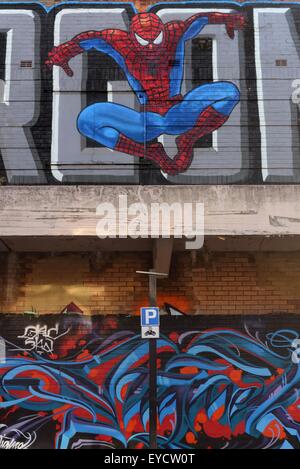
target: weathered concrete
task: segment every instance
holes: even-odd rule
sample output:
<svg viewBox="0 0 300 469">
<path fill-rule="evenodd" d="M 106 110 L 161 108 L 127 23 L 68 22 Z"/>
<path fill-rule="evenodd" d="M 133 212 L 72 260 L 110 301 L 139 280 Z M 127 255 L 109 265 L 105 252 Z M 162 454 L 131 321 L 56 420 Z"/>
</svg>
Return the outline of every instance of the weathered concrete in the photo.
<svg viewBox="0 0 300 469">
<path fill-rule="evenodd" d="M 96 227 L 100 217 L 96 212 L 97 206 L 104 202 L 112 204 L 118 209 L 119 203 L 118 195 L 127 196 L 128 204 L 137 203 L 144 203 L 150 212 L 151 202 L 171 204 L 175 202 L 186 203 L 205 203 L 205 235 L 230 235 L 235 236 L 258 235 L 287 235 L 300 234 L 300 185 L 237 186 L 220 186 L 56 186 L 0 187 L 0 239 L 12 237 L 47 236 L 96 237 Z M 171 235 L 175 232 L 172 226 Z"/>
</svg>

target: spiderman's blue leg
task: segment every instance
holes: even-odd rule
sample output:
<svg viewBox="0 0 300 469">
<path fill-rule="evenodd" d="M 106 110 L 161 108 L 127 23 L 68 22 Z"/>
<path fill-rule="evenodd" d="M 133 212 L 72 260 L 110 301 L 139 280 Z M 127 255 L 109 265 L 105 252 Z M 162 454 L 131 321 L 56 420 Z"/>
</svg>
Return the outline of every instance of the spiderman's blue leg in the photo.
<svg viewBox="0 0 300 469">
<path fill-rule="evenodd" d="M 168 156 L 160 143 L 149 142 L 164 132 L 163 126 L 164 122 L 163 117 L 155 113 L 139 113 L 124 106 L 112 103 L 97 103 L 83 110 L 78 118 L 78 130 L 84 135 L 98 142 L 107 147 L 123 153 L 138 157 L 145 157 L 150 159 L 164 171 L 171 174 L 174 165 L 172 160 Z M 145 128 L 151 121 L 150 132 L 146 132 Z"/>
<path fill-rule="evenodd" d="M 179 104 L 173 106 L 164 116 L 151 112 L 140 113 L 127 107 L 113 103 L 97 103 L 87 107 L 80 114 L 77 122 L 78 130 L 84 135 L 110 148 L 115 148 L 121 134 L 134 141 L 142 144 L 146 141 L 150 141 L 165 133 L 177 135 L 184 133 L 194 127 L 202 112 L 209 107 L 211 107 L 220 114 L 228 117 L 239 100 L 239 92 L 236 86 L 229 82 L 217 82 L 204 85 L 189 92 Z"/>
<path fill-rule="evenodd" d="M 194 89 L 185 95 L 183 101 L 173 106 L 164 117 L 164 123 L 165 133 L 173 135 L 180 135 L 194 128 L 195 126 L 199 127 L 198 121 L 202 113 L 208 109 L 211 109 L 222 116 L 228 118 L 232 111 L 239 101 L 240 95 L 238 88 L 232 82 L 217 82 L 206 84 Z M 215 129 L 206 128 L 210 132 Z M 201 133 L 206 130 L 202 128 Z"/>
<path fill-rule="evenodd" d="M 85 136 L 90 138 L 107 147 L 113 149 L 117 146 L 120 136 L 123 135 L 134 142 L 142 144 L 157 137 L 161 133 L 161 129 L 163 125 L 163 119 L 160 115 L 153 113 L 140 113 L 127 107 L 113 103 L 96 103 L 84 109 L 78 117 L 77 124 L 79 132 Z M 151 128 L 156 129 L 149 134 L 145 130 L 146 123 L 148 119 L 151 124 Z"/>
<path fill-rule="evenodd" d="M 239 92 L 234 84 L 227 82 L 218 82 L 204 85 L 193 90 L 184 97 L 183 101 L 171 108 L 164 116 L 151 112 L 140 113 L 124 106 L 113 103 L 99 103 L 89 106 L 81 112 L 78 118 L 78 130 L 84 135 L 96 141 L 109 148 L 139 157 L 145 156 L 161 167 L 164 172 L 175 174 L 186 170 L 191 162 L 193 146 L 196 140 L 220 127 L 227 119 L 239 100 Z M 178 152 L 174 159 L 169 158 L 160 144 L 156 143 L 145 145 L 164 133 L 179 135 L 177 139 Z"/>
</svg>

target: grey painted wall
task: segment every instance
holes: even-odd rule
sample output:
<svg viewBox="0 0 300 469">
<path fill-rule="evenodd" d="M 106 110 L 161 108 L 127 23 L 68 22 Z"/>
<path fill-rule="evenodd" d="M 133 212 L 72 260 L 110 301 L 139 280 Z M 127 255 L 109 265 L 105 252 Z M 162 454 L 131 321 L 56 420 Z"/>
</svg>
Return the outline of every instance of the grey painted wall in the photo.
<svg viewBox="0 0 300 469">
<path fill-rule="evenodd" d="M 224 25 L 208 24 L 197 37 L 212 39 L 212 74 L 210 81 L 229 81 L 238 87 L 241 97 L 227 122 L 212 134 L 211 143 L 196 146 L 191 166 L 188 170 L 176 176 L 165 175 L 149 161 L 102 146 L 82 136 L 77 129 L 77 115 L 89 104 L 104 101 L 117 103 L 141 113 L 145 110 L 130 87 L 124 74 L 112 60 L 99 53 L 79 55 L 71 60 L 74 77 L 68 77 L 59 67 L 47 68 L 45 62 L 49 51 L 84 31 L 112 28 L 128 31 L 132 17 L 136 13 L 131 4 L 80 5 L 68 4 L 58 6 L 47 12 L 41 6 L 23 3 L 19 5 L 0 3 L 0 34 L 5 35 L 5 51 L 1 50 L 3 77 L 0 81 L 0 119 L 1 181 L 10 184 L 61 184 L 65 183 L 118 184 L 225 184 L 299 183 L 300 174 L 299 122 L 298 115 L 300 80 L 299 69 L 300 6 L 266 6 L 230 8 L 230 3 L 201 3 L 201 8 L 194 3 L 181 5 L 170 4 L 153 6 L 150 11 L 157 14 L 165 24 L 170 21 L 185 20 L 196 13 L 215 12 L 243 13 L 247 21 L 244 29 L 236 32 L 234 39 L 229 39 Z M 202 58 L 193 56 L 192 41 L 185 44 L 185 65 L 181 91 L 182 95 L 194 88 L 193 65 Z M 175 137 L 162 133 L 159 139 L 172 159 L 177 152 Z"/>
</svg>

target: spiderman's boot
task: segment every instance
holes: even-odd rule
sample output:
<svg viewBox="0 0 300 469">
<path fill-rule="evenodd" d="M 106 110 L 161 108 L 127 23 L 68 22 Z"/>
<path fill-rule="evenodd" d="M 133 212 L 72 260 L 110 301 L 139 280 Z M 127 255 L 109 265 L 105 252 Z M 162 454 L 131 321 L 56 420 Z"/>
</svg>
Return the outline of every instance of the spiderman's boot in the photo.
<svg viewBox="0 0 300 469">
<path fill-rule="evenodd" d="M 144 145 L 136 142 L 121 134 L 117 143 L 114 149 L 118 151 L 132 155 L 140 158 L 144 157 L 152 162 L 158 166 L 164 172 L 168 174 L 172 175 L 177 173 L 176 165 L 173 160 L 166 153 L 162 144 L 157 142 L 158 143 L 152 143 L 149 145 L 144 146 Z"/>
<path fill-rule="evenodd" d="M 176 167 L 177 173 L 185 172 L 189 167 L 192 161 L 193 155 L 193 149 L 194 145 L 198 139 L 212 132 L 222 126 L 226 122 L 230 115 L 225 115 L 220 113 L 210 106 L 203 111 L 195 125 L 192 129 L 181 135 L 176 138 L 176 141 L 178 152 L 174 158 L 173 161 Z"/>
</svg>

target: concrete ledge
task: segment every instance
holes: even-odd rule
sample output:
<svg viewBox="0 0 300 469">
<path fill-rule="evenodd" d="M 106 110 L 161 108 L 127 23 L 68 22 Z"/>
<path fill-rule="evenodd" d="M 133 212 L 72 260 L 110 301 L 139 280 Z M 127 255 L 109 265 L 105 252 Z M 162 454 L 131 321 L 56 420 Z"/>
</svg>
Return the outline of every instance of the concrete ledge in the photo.
<svg viewBox="0 0 300 469">
<path fill-rule="evenodd" d="M 63 236 L 56 237 L 50 236 L 9 236 L 1 239 L 0 244 L 0 252 L 27 252 L 31 253 L 36 252 L 110 252 L 137 252 L 152 251 L 156 252 L 156 240 L 152 239 L 108 239 L 102 240 L 94 237 L 82 236 L 73 236 L 75 237 Z M 294 251 L 300 251 L 300 235 L 288 235 L 284 236 L 270 235 L 261 236 L 255 235 L 233 236 L 219 236 L 206 236 L 204 245 L 207 252 L 238 252 L 279 251 L 283 252 Z M 174 251 L 186 251 L 185 239 L 174 239 L 172 245 Z M 163 246 L 163 258 L 168 253 Z M 2 239 L 6 244 L 1 243 Z M 160 259 L 161 253 L 157 257 Z"/>
<path fill-rule="evenodd" d="M 108 202 L 118 207 L 120 194 L 128 196 L 128 204 L 139 202 L 145 203 L 149 208 L 152 202 L 171 204 L 175 202 L 186 203 L 205 203 L 205 235 L 228 235 L 232 236 L 267 235 L 300 235 L 300 185 L 256 185 L 202 186 L 17 186 L 8 186 L 0 187 L 0 238 L 37 236 L 42 237 L 47 236 L 96 237 L 96 225 L 100 218 L 96 213 L 97 204 Z"/>
</svg>

